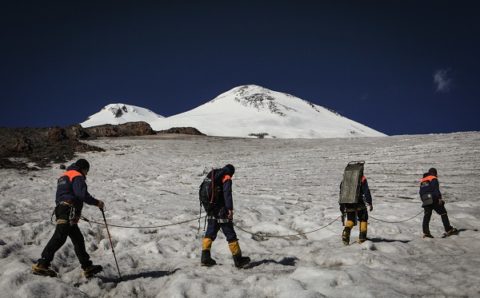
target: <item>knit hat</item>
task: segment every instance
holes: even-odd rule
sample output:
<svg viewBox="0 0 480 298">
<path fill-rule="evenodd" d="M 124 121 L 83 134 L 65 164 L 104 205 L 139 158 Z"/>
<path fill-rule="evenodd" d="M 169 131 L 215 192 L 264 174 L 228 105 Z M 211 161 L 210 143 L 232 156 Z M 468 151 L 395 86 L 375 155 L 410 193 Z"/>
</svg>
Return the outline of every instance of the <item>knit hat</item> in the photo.
<svg viewBox="0 0 480 298">
<path fill-rule="evenodd" d="M 75 164 L 78 167 L 82 170 L 84 170 L 89 171 L 90 165 L 88 161 L 84 159 L 80 159 L 76 161 Z"/>
<path fill-rule="evenodd" d="M 434 176 L 437 176 L 437 172 L 436 168 L 430 168 L 428 171 L 428 173 Z"/>
<path fill-rule="evenodd" d="M 228 163 L 225 167 L 230 175 L 233 175 L 235 173 L 235 169 L 233 165 L 229 164 Z"/>
</svg>

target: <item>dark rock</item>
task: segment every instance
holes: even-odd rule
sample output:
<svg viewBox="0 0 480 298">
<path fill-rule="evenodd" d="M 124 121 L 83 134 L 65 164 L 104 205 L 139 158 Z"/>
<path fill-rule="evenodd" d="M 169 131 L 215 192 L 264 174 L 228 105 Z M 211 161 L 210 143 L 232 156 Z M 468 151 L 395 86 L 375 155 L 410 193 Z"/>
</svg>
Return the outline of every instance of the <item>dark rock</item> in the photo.
<svg viewBox="0 0 480 298">
<path fill-rule="evenodd" d="M 48 128 L 47 133 L 47 137 L 50 142 L 60 142 L 64 140 L 68 139 L 65 129 L 58 127 L 54 127 L 52 128 Z"/>
<path fill-rule="evenodd" d="M 90 135 L 85 128 L 84 129 L 81 125 L 77 124 L 78 125 L 73 125 L 68 127 L 65 129 L 67 134 L 69 138 L 85 140 L 88 139 L 95 139 L 95 137 Z"/>
<path fill-rule="evenodd" d="M 103 149 L 80 142 L 77 138 L 70 136 L 65 128 L 55 127 L 50 128 L 0 128 L 0 168 L 9 168 L 33 170 L 37 167 L 28 166 L 28 162 L 33 162 L 39 167 L 45 167 L 54 162 L 65 162 L 74 158 L 76 152 L 97 151 L 104 151 Z"/>
<path fill-rule="evenodd" d="M 139 122 L 131 122 L 123 124 L 117 125 L 109 125 L 111 124 L 104 125 L 85 128 L 84 129 L 90 136 L 97 137 L 114 137 L 133 136 L 154 135 L 155 133 L 149 124 L 145 122 L 141 121 Z"/>
<path fill-rule="evenodd" d="M 157 134 L 179 134 L 198 135 L 205 135 L 195 128 L 191 127 L 174 127 L 167 130 L 165 130 L 157 131 Z"/>
<path fill-rule="evenodd" d="M 260 139 L 264 139 L 264 137 L 269 135 L 270 134 L 263 132 L 265 133 L 250 133 L 249 136 L 254 136 Z"/>
</svg>

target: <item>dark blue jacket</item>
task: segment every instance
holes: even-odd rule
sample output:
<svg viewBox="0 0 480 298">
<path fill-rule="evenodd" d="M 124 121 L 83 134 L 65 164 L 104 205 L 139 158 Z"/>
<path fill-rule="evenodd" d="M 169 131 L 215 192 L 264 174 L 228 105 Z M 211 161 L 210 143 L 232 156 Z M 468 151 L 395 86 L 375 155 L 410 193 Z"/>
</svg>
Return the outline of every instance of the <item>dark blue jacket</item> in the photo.
<svg viewBox="0 0 480 298">
<path fill-rule="evenodd" d="M 81 210 L 84 202 L 90 205 L 98 205 L 98 200 L 91 196 L 87 190 L 86 177 L 81 173 L 79 168 L 74 164 L 73 164 L 67 168 L 67 170 L 57 181 L 56 203 L 57 205 L 64 201 L 73 204 L 77 210 Z"/>
<path fill-rule="evenodd" d="M 420 180 L 420 183 L 421 181 L 419 193 L 421 197 L 426 194 L 431 194 L 433 199 L 436 200 L 440 200 L 442 197 L 439 187 L 439 183 L 437 177 L 432 175 L 429 175 Z"/>
</svg>

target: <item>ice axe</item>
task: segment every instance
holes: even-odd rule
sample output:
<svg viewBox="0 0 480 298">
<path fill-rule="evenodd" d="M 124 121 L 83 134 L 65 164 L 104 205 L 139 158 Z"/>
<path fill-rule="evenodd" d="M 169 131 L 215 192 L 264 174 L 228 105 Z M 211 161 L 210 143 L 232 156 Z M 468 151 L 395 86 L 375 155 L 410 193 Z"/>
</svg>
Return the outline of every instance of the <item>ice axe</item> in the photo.
<svg viewBox="0 0 480 298">
<path fill-rule="evenodd" d="M 105 225 L 109 239 L 111 247 L 115 261 L 117 269 L 119 275 L 119 279 L 122 280 L 122 277 L 119 268 L 116 256 L 113 245 L 109 231 L 106 219 L 103 208 L 101 208 L 102 215 L 105 223 Z"/>
</svg>

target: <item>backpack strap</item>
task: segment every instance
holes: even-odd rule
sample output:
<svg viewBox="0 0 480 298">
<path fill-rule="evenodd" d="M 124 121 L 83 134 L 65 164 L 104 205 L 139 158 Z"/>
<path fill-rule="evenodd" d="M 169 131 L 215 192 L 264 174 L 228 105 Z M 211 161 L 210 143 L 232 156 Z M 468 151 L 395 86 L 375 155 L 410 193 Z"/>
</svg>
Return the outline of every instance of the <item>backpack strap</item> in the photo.
<svg viewBox="0 0 480 298">
<path fill-rule="evenodd" d="M 210 201 L 210 203 L 213 203 L 214 201 L 215 184 L 215 171 L 213 168 L 211 172 L 212 173 L 211 178 L 212 184 L 211 182 L 212 187 Z"/>
<path fill-rule="evenodd" d="M 224 183 L 229 180 L 231 180 L 231 176 L 229 175 L 225 175 L 222 179 L 222 183 Z"/>
</svg>

